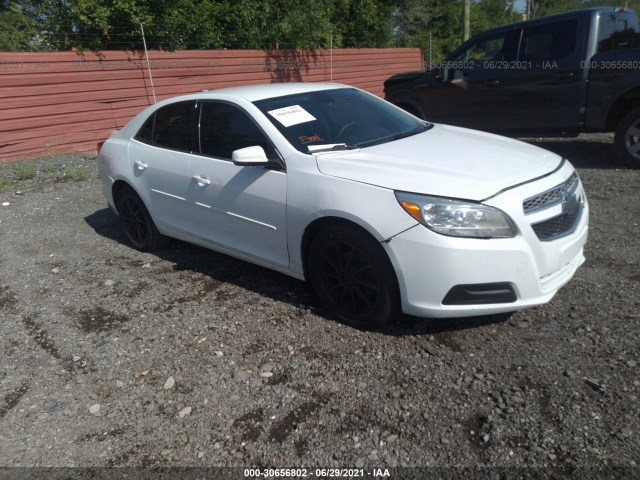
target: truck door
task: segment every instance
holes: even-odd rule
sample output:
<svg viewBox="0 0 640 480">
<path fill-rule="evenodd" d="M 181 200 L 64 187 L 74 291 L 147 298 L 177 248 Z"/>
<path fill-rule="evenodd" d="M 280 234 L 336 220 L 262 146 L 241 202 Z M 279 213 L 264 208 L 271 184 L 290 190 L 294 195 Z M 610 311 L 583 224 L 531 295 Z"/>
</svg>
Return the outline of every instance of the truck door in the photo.
<svg viewBox="0 0 640 480">
<path fill-rule="evenodd" d="M 515 29 L 476 37 L 465 44 L 442 64 L 440 81 L 430 85 L 417 86 L 415 92 L 427 120 L 486 130 L 501 129 L 514 123 L 504 103 L 502 81 L 506 65 L 515 58 L 518 38 Z"/>
<path fill-rule="evenodd" d="M 534 25 L 523 28 L 517 59 L 512 68 L 507 69 L 502 80 L 505 105 L 518 114 L 518 121 L 509 128 L 526 129 L 576 129 L 584 126 L 586 102 L 587 84 L 582 63 L 586 40 L 587 19 L 581 16 L 572 18 Z"/>
</svg>

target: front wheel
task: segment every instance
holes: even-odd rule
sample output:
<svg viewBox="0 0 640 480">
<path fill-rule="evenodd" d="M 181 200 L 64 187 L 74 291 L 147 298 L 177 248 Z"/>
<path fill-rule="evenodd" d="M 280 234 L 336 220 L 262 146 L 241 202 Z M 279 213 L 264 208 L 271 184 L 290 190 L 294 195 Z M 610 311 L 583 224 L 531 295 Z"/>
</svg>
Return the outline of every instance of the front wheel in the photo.
<svg viewBox="0 0 640 480">
<path fill-rule="evenodd" d="M 130 186 L 124 186 L 118 192 L 115 199 L 116 207 L 124 233 L 134 246 L 137 249 L 141 251 L 151 251 L 163 245 L 166 241 L 166 237 L 160 234 L 151 217 L 145 205 L 135 191 Z"/>
<path fill-rule="evenodd" d="M 619 157 L 628 165 L 634 168 L 640 168 L 640 108 L 636 108 L 625 116 L 618 125 L 615 132 L 614 146 Z"/>
<path fill-rule="evenodd" d="M 310 281 L 317 295 L 326 308 L 341 321 L 362 328 L 376 328 L 382 326 L 399 313 L 399 297 L 395 273 L 382 247 L 366 233 L 354 227 L 343 225 L 337 225 L 326 228 L 317 234 L 310 246 L 307 265 Z"/>
</svg>

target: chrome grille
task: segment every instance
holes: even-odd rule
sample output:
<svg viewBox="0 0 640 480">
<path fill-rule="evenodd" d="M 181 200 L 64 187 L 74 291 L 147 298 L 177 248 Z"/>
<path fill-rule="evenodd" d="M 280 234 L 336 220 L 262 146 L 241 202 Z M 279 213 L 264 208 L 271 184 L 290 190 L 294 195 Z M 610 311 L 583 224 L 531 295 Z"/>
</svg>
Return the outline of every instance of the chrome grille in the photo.
<svg viewBox="0 0 640 480">
<path fill-rule="evenodd" d="M 549 241 L 569 234 L 573 232 L 581 214 L 583 205 L 582 199 L 579 199 L 574 202 L 572 209 L 562 214 L 552 218 L 532 225 L 533 230 L 541 241 Z"/>
<path fill-rule="evenodd" d="M 525 214 L 528 214 L 555 204 L 562 202 L 569 193 L 574 191 L 577 187 L 578 181 L 578 177 L 575 171 L 570 178 L 561 184 L 545 192 L 525 200 L 523 203 L 523 207 Z"/>
</svg>

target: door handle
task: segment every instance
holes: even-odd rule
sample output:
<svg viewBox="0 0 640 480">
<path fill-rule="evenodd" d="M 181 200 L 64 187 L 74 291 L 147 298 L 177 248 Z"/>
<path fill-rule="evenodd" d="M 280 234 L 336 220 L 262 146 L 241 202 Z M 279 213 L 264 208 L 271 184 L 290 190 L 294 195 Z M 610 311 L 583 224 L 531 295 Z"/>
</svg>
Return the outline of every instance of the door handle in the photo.
<svg viewBox="0 0 640 480">
<path fill-rule="evenodd" d="M 192 179 L 197 182 L 198 185 L 201 186 L 207 186 L 211 184 L 211 181 L 205 178 L 198 176 L 193 176 Z"/>
<path fill-rule="evenodd" d="M 140 170 L 144 170 L 147 169 L 148 165 L 138 160 L 134 162 L 135 167 Z"/>
<path fill-rule="evenodd" d="M 561 80 L 568 80 L 574 78 L 575 74 L 575 72 L 565 72 L 557 75 L 557 78 Z"/>
<path fill-rule="evenodd" d="M 485 86 L 492 87 L 497 87 L 500 83 L 500 81 L 496 79 L 494 80 L 489 80 L 485 82 Z"/>
</svg>

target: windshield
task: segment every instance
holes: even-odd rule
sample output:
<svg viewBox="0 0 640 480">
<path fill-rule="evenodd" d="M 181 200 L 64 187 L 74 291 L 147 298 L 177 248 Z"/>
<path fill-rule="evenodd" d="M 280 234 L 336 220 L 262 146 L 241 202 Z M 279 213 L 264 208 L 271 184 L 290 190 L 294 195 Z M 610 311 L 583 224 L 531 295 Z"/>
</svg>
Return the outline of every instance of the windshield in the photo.
<svg viewBox="0 0 640 480">
<path fill-rule="evenodd" d="M 304 153 L 353 148 L 359 148 L 384 143 L 420 133 L 428 129 L 431 125 L 417 119 L 374 96 L 352 88 L 342 88 L 302 93 L 253 102 L 279 130 L 295 148 Z"/>
</svg>

